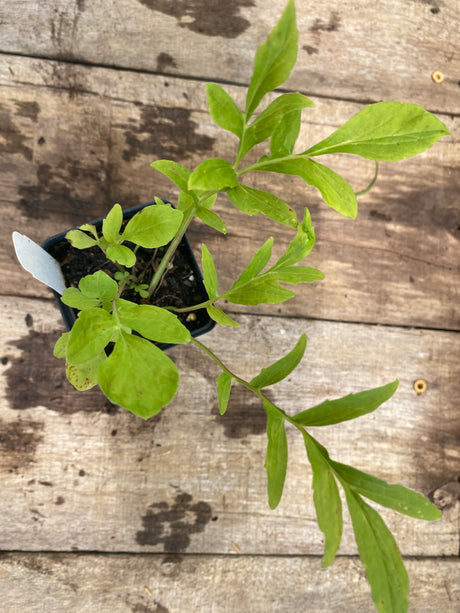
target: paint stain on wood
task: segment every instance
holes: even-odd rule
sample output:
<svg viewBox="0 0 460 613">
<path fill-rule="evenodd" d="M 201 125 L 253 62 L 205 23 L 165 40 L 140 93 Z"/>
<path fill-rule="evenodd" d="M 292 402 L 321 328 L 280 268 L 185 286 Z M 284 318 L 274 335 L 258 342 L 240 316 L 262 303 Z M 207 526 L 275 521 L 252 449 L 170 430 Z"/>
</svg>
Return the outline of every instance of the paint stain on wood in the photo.
<svg viewBox="0 0 460 613">
<path fill-rule="evenodd" d="M 254 6 L 254 0 L 227 0 L 223 3 L 219 0 L 211 0 L 205 3 L 200 0 L 158 0 L 139 0 L 141 4 L 154 11 L 158 11 L 176 18 L 179 26 L 200 34 L 213 37 L 236 38 L 250 26 L 250 22 L 240 15 L 240 9 Z"/>
<path fill-rule="evenodd" d="M 0 419 L 0 464 L 4 465 L 10 472 L 14 472 L 20 467 L 26 466 L 34 461 L 35 453 L 38 445 L 43 439 L 42 432 L 44 428 L 44 422 L 26 419 L 19 419 L 11 423 Z"/>
<path fill-rule="evenodd" d="M 60 331 L 54 331 L 46 333 L 30 329 L 27 335 L 9 344 L 21 351 L 20 356 L 9 360 L 9 367 L 4 373 L 7 383 L 6 390 L 10 408 L 16 410 L 23 410 L 39 406 L 43 406 L 51 410 L 66 414 L 82 411 L 89 412 L 111 412 L 112 408 L 107 405 L 107 399 L 97 387 L 83 393 L 76 391 L 66 379 L 64 361 L 58 360 L 53 356 L 52 349 L 57 339 L 60 335 Z"/>
<path fill-rule="evenodd" d="M 140 123 L 138 127 L 128 129 L 124 133 L 128 148 L 123 151 L 123 159 L 129 162 L 142 155 L 158 158 L 175 159 L 183 159 L 193 154 L 212 151 L 215 140 L 209 136 L 196 133 L 197 124 L 190 119 L 190 111 L 183 108 L 172 108 L 148 105 L 142 107 Z"/>
<path fill-rule="evenodd" d="M 258 435 L 266 433 L 266 413 L 260 400 L 251 392 L 242 387 L 236 386 L 232 390 L 227 410 L 224 415 L 220 415 L 219 411 L 217 406 L 212 409 L 212 413 L 215 417 L 215 422 L 224 428 L 224 434 L 227 438 L 236 439 L 243 439 L 251 435 Z"/>
<path fill-rule="evenodd" d="M 179 492 L 172 503 L 165 502 L 154 503 L 149 506 L 146 513 L 142 518 L 143 530 L 136 532 L 136 542 L 142 546 L 150 546 L 163 545 L 163 552 L 174 553 L 185 552 L 189 546 L 192 534 L 203 532 L 212 515 L 212 510 L 209 504 L 203 501 L 193 502 L 193 497 L 185 492 Z"/>
</svg>

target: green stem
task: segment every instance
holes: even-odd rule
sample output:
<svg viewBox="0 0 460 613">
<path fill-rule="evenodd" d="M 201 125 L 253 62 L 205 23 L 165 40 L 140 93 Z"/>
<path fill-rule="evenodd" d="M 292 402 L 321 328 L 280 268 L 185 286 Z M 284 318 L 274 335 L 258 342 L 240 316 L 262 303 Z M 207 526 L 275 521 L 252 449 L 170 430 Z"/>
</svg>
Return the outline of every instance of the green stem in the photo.
<svg viewBox="0 0 460 613">
<path fill-rule="evenodd" d="M 157 269 L 150 283 L 148 292 L 150 298 L 160 282 L 163 275 L 170 261 L 185 233 L 189 225 L 195 214 L 195 209 L 193 206 L 184 217 L 180 227 L 176 235 L 170 244 Z"/>
<path fill-rule="evenodd" d="M 359 196 L 363 195 L 367 193 L 373 188 L 376 183 L 378 177 L 379 169 L 379 165 L 377 160 L 375 163 L 375 173 L 373 178 L 370 184 L 364 189 L 358 192 L 355 192 L 355 196 Z"/>
</svg>

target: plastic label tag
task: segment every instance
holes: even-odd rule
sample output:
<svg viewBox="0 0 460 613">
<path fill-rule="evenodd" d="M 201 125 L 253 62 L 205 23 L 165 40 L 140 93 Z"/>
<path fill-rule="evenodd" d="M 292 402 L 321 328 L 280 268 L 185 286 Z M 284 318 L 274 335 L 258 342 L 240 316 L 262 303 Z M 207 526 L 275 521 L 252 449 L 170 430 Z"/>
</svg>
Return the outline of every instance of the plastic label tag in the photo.
<svg viewBox="0 0 460 613">
<path fill-rule="evenodd" d="M 13 242 L 16 254 L 21 266 L 35 278 L 62 295 L 66 288 L 64 278 L 58 262 L 48 253 L 43 248 L 26 236 L 17 232 L 13 232 Z"/>
</svg>

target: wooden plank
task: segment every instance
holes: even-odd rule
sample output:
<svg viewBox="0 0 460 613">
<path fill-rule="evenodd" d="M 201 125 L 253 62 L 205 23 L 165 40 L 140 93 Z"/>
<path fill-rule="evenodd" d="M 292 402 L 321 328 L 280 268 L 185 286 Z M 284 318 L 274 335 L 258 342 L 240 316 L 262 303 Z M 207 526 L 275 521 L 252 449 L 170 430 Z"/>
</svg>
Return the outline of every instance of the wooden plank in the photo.
<svg viewBox="0 0 460 613">
<path fill-rule="evenodd" d="M 207 114 L 203 85 L 193 81 L 111 70 L 9 56 L 4 62 L 0 83 L 3 116 L 2 127 L 0 190 L 4 222 L 1 229 L 0 265 L 9 269 L 1 289 L 3 293 L 48 297 L 47 290 L 31 280 L 16 264 L 9 245 L 11 231 L 19 228 L 40 242 L 50 235 L 102 215 L 117 201 L 126 207 L 148 201 L 156 194 L 174 200 L 178 193 L 169 181 L 148 167 L 153 158 L 173 158 L 191 168 L 205 157 L 220 156 L 231 160 L 235 154 L 235 140 L 212 124 Z M 457 128 L 453 119 L 443 116 L 452 134 L 422 156 L 396 164 L 383 164 L 377 188 L 361 200 L 360 215 L 353 223 L 321 204 L 315 191 L 291 176 L 284 181 L 277 175 L 258 175 L 248 179 L 256 188 L 269 189 L 285 197 L 301 216 L 305 205 L 310 206 L 319 241 L 309 261 L 326 273 L 326 281 L 299 289 L 298 299 L 281 306 L 276 312 L 281 315 L 452 329 L 460 329 L 457 301 L 459 270 L 458 230 L 460 223 L 457 197 L 459 185 Z M 199 224 L 190 228 L 189 236 L 195 246 L 205 242 L 216 257 L 223 287 L 227 287 L 247 264 L 255 248 L 276 232 L 275 254 L 291 239 L 293 232 L 257 217 L 244 219 L 223 197 L 215 206 L 228 225 L 232 243 Z M 316 99 L 317 108 L 306 112 L 299 147 L 305 147 L 322 138 L 363 107 L 359 104 Z M 350 156 L 334 156 L 332 166 L 350 180 L 356 190 L 364 188 L 373 176 L 373 164 Z M 244 91 L 234 86 L 231 91 L 242 104 Z M 256 313 L 273 313 L 273 307 L 260 307 Z"/>
<path fill-rule="evenodd" d="M 8 53 L 53 58 L 203 79 L 214 79 L 243 84 L 249 81 L 256 47 L 262 42 L 276 22 L 286 4 L 285 0 L 242 0 L 214 3 L 210 11 L 207 2 L 177 3 L 160 0 L 103 0 L 99 2 L 56 0 L 43 6 L 33 2 L 21 1 L 4 3 L 0 28 L 1 51 Z M 401 0 L 352 0 L 341 4 L 332 0 L 322 0 L 314 4 L 298 1 L 299 53 L 297 65 L 289 84 L 291 88 L 322 97 L 376 101 L 392 98 L 415 102 L 437 111 L 458 113 L 458 3 L 454 0 L 419 0 L 412 2 Z M 442 72 L 445 80 L 436 84 L 431 76 L 434 71 Z"/>
<path fill-rule="evenodd" d="M 1 550 L 153 551 L 227 554 L 235 542 L 245 554 L 321 555 L 322 539 L 316 524 L 311 491 L 311 475 L 299 434 L 288 428 L 290 456 L 288 475 L 283 500 L 275 511 L 268 510 L 264 464 L 266 441 L 264 412 L 256 398 L 235 387 L 226 416 L 219 417 L 215 388 L 216 367 L 192 347 L 175 347 L 170 352 L 182 375 L 179 391 L 171 406 L 146 422 L 109 404 L 97 389 L 77 394 L 65 380 L 63 364 L 52 357 L 51 349 L 61 327 L 57 310 L 45 301 L 22 298 L 1 298 L 1 352 L 0 406 Z M 394 398 L 373 414 L 353 422 L 313 431 L 334 457 L 391 482 L 399 482 L 426 495 L 457 479 L 459 472 L 459 432 L 457 363 L 460 337 L 455 333 L 238 315 L 242 328 L 236 333 L 228 329 L 206 335 L 203 340 L 236 373 L 250 377 L 288 351 L 303 330 L 310 336 L 307 354 L 295 375 L 269 391 L 271 399 L 290 412 L 300 411 L 320 401 L 380 385 L 400 377 L 400 387 Z M 382 511 L 405 556 L 433 556 L 459 554 L 459 506 L 454 499 L 447 504 L 440 522 L 421 522 Z M 348 519 L 340 551 L 343 556 L 357 553 Z M 428 390 L 419 396 L 412 387 L 416 379 L 426 379 Z"/>
<path fill-rule="evenodd" d="M 0 591 L 4 613 L 11 613 L 22 610 L 32 613 L 59 613 L 64 609 L 72 613 L 122 613 L 131 612 L 182 613 L 186 611 L 229 613 L 240 611 L 263 613 L 276 610 L 288 613 L 306 610 L 315 613 L 349 611 L 374 612 L 369 589 L 359 560 L 355 558 L 338 558 L 330 568 L 321 570 L 319 560 L 305 557 L 257 557 L 236 555 L 219 557 L 185 555 L 181 556 L 137 555 L 8 554 L 0 556 Z M 459 561 L 452 559 L 406 560 L 411 582 L 409 613 L 430 613 L 441 610 L 446 613 L 457 613 L 460 601 Z"/>
</svg>

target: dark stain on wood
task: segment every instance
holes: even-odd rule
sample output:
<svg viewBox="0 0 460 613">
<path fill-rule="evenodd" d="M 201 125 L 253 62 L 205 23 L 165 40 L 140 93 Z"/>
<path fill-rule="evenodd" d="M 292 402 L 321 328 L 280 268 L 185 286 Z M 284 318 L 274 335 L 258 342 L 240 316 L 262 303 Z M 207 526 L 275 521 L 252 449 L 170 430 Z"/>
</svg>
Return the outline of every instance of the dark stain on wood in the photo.
<svg viewBox="0 0 460 613">
<path fill-rule="evenodd" d="M 160 53 L 157 57 L 156 71 L 160 73 L 164 72 L 166 68 L 177 68 L 177 65 L 173 57 L 166 53 Z"/>
<path fill-rule="evenodd" d="M 169 609 L 157 601 L 153 601 L 155 602 L 151 605 L 145 605 L 141 603 L 131 604 L 127 603 L 131 608 L 132 613 L 169 613 Z M 153 606 L 155 608 L 150 608 Z"/>
<path fill-rule="evenodd" d="M 318 48 L 313 46 L 307 45 L 305 45 L 301 48 L 306 51 L 309 55 L 318 54 L 319 52 Z"/>
<path fill-rule="evenodd" d="M 224 434 L 227 438 L 234 439 L 243 439 L 251 435 L 257 435 L 264 434 L 266 430 L 266 413 L 260 399 L 247 389 L 236 385 L 232 390 L 227 410 L 224 415 L 220 415 L 218 407 L 214 407 L 211 412 L 215 417 L 215 422 L 224 428 Z"/>
<path fill-rule="evenodd" d="M 55 505 L 61 505 L 65 503 L 65 498 L 62 496 L 58 496 L 55 502 Z"/>
<path fill-rule="evenodd" d="M 24 117 L 31 119 L 34 123 L 38 121 L 38 116 L 40 112 L 40 108 L 39 104 L 35 101 L 15 101 L 16 111 L 16 115 Z"/>
<path fill-rule="evenodd" d="M 10 343 L 22 352 L 20 356 L 10 360 L 10 365 L 5 374 L 7 385 L 6 390 L 10 408 L 17 410 L 23 410 L 39 406 L 44 406 L 51 410 L 66 414 L 76 413 L 80 411 L 91 412 L 111 412 L 106 405 L 106 399 L 100 390 L 96 387 L 83 393 L 76 391 L 66 379 L 64 360 L 59 361 L 53 356 L 52 349 L 61 332 L 55 331 L 47 333 L 40 333 L 31 329 L 27 335 Z"/>
<path fill-rule="evenodd" d="M 310 29 L 310 31 L 315 32 L 333 32 L 338 30 L 340 26 L 340 17 L 337 12 L 333 11 L 330 15 L 329 20 L 326 22 L 320 19 L 316 19 Z"/>
<path fill-rule="evenodd" d="M 197 124 L 190 119 L 190 111 L 183 108 L 177 108 L 159 107 L 151 105 L 142 106 L 141 115 L 141 121 L 139 127 L 127 129 L 124 133 L 128 148 L 123 151 L 123 159 L 129 162 L 141 155 L 146 155 L 152 158 L 183 159 L 192 154 L 211 151 L 215 141 L 212 137 L 196 133 Z"/>
<path fill-rule="evenodd" d="M 212 510 L 209 504 L 203 501 L 193 502 L 192 496 L 185 492 L 179 492 L 176 496 L 173 503 L 164 502 L 154 503 L 149 506 L 146 513 L 142 518 L 143 530 L 137 532 L 136 541 L 139 545 L 146 546 L 162 545 L 164 552 L 173 553 L 185 552 L 190 544 L 190 538 L 192 534 L 203 532 L 207 523 L 211 520 Z"/>
<path fill-rule="evenodd" d="M 19 419 L 11 423 L 0 419 L 0 463 L 7 467 L 10 472 L 16 471 L 19 467 L 27 465 L 32 462 L 38 445 L 43 440 L 42 432 L 44 428 L 44 422 L 27 419 Z"/>
<path fill-rule="evenodd" d="M 26 160 L 31 161 L 33 156 L 33 153 L 31 148 L 25 144 L 27 141 L 27 137 L 23 135 L 12 119 L 8 109 L 0 106 L 0 154 L 4 154 L 6 160 L 6 155 L 21 154 Z"/>
<path fill-rule="evenodd" d="M 141 4 L 152 10 L 157 11 L 176 18 L 179 26 L 200 34 L 213 37 L 236 38 L 250 26 L 250 22 L 238 14 L 241 8 L 254 6 L 254 0 L 227 0 L 223 3 L 219 0 L 211 0 L 205 3 L 200 0 L 158 0 L 139 0 Z"/>
</svg>

